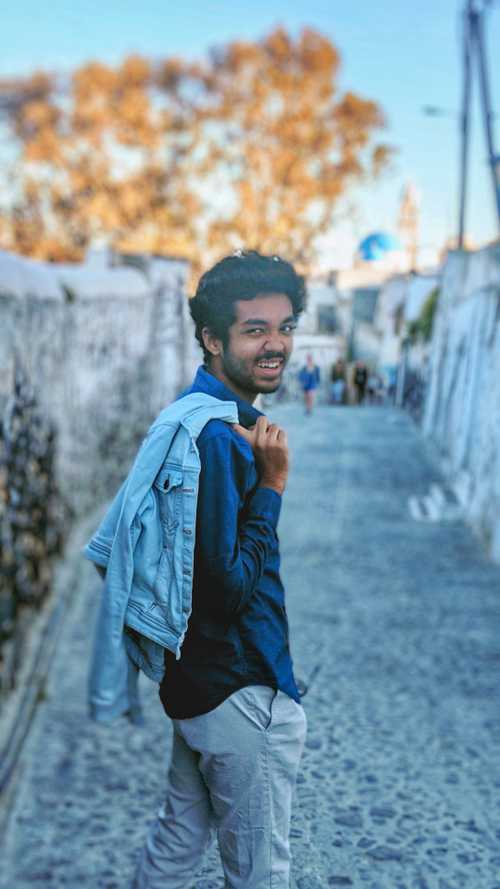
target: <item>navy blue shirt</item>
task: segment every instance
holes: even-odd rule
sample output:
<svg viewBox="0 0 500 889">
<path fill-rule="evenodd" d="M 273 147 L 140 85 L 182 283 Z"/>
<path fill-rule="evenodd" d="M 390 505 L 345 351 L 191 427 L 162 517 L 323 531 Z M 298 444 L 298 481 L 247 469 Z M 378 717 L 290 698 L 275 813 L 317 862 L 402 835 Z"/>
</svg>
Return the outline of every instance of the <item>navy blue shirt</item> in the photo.
<svg viewBox="0 0 500 889">
<path fill-rule="evenodd" d="M 160 697 L 166 713 L 172 718 L 190 718 L 214 709 L 235 691 L 249 685 L 258 684 L 282 690 L 299 703 L 300 697 L 294 677 L 289 647 L 288 626 L 280 568 L 279 543 L 276 530 L 281 506 L 281 496 L 270 488 L 260 487 L 251 446 L 228 424 L 219 420 L 212 420 L 205 426 L 197 441 L 201 464 L 199 484 L 193 583 L 193 608 L 179 661 L 169 650 L 165 652 L 165 675 L 160 687 Z M 252 427 L 261 414 L 249 403 L 239 398 L 204 367 L 200 367 L 188 392 L 202 392 L 237 403 L 240 423 L 247 428 Z"/>
</svg>

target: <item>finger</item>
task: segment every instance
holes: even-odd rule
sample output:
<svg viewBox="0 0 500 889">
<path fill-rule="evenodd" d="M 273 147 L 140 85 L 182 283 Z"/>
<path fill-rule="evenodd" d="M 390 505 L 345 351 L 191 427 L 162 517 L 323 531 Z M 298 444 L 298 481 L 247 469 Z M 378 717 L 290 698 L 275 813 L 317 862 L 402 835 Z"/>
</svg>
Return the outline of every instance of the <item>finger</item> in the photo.
<svg viewBox="0 0 500 889">
<path fill-rule="evenodd" d="M 264 416 L 258 418 L 256 425 L 256 442 L 259 446 L 263 446 L 267 440 L 267 436 L 268 430 L 270 424 L 268 418 Z"/>
<path fill-rule="evenodd" d="M 251 443 L 254 441 L 255 435 L 255 426 L 248 430 L 239 424 L 235 423 L 236 424 L 232 424 L 232 428 L 242 437 L 248 442 Z"/>
<path fill-rule="evenodd" d="M 268 418 L 264 415 L 258 417 L 256 424 L 256 429 L 259 430 L 263 429 L 266 430 L 270 424 L 270 422 Z"/>
<path fill-rule="evenodd" d="M 268 428 L 267 433 L 268 440 L 275 442 L 280 440 L 280 436 L 281 430 L 279 426 L 275 424 L 271 424 Z"/>
<path fill-rule="evenodd" d="M 278 449 L 279 448 L 282 453 L 288 453 L 288 445 L 286 435 L 282 430 L 278 436 L 274 441 L 274 443 Z"/>
</svg>

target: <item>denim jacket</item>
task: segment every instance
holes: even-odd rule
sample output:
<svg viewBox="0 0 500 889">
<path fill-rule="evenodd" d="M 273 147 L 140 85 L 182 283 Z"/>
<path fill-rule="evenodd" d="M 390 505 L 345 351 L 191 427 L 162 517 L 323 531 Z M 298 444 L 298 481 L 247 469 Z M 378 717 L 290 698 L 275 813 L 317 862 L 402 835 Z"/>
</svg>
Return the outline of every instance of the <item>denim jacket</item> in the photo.
<svg viewBox="0 0 500 889">
<path fill-rule="evenodd" d="M 182 397 L 163 410 L 149 429 L 130 471 L 94 535 L 84 548 L 84 556 L 106 570 L 104 586 L 96 625 L 89 681 L 90 713 L 97 721 L 107 721 L 125 713 L 135 722 L 142 722 L 137 689 L 138 670 L 142 669 L 154 681 L 160 682 L 164 673 L 164 648 L 170 650 L 179 658 L 191 611 L 197 499 L 200 462 L 196 440 L 206 423 L 215 418 L 231 423 L 239 422 L 236 402 L 222 401 L 205 393 L 195 392 Z"/>
</svg>

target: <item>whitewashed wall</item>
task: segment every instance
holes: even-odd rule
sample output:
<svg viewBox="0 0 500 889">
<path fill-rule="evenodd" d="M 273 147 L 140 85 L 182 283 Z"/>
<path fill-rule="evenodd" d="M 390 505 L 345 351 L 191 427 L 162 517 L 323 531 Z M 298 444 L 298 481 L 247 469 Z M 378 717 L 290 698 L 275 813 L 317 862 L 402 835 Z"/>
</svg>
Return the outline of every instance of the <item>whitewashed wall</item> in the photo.
<svg viewBox="0 0 500 889">
<path fill-rule="evenodd" d="M 443 273 L 442 290 L 434 325 L 430 364 L 430 379 L 423 424 L 424 431 L 439 447 L 449 476 L 463 502 L 465 512 L 471 523 L 485 541 L 492 556 L 500 562 L 500 245 L 494 245 L 474 253 L 450 253 Z"/>
<path fill-rule="evenodd" d="M 55 265 L 36 262 L 0 252 L 0 396 L 10 394 L 15 351 L 29 374 L 42 407 L 55 422 L 59 432 L 58 468 L 62 489 L 72 507 L 80 513 L 125 477 L 136 444 L 150 422 L 190 379 L 197 357 L 185 293 L 187 268 L 183 261 L 145 258 L 136 267 L 113 265 L 113 259 L 105 253 L 91 255 L 82 265 Z"/>
<path fill-rule="evenodd" d="M 397 366 L 402 358 L 402 344 L 408 333 L 408 323 L 417 320 L 427 299 L 436 286 L 440 284 L 440 273 L 433 274 L 401 275 L 395 276 L 383 284 L 379 294 L 374 322 L 374 327 L 379 337 L 379 351 L 378 360 L 380 366 Z M 413 359 L 418 364 L 426 350 L 419 346 L 413 350 Z"/>
</svg>

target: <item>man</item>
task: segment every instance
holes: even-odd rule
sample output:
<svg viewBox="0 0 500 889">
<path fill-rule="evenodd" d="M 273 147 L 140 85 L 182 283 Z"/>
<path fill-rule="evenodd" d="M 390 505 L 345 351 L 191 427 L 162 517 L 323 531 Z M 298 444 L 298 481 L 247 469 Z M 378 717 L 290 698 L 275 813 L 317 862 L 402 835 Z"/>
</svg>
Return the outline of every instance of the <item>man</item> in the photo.
<svg viewBox="0 0 500 889">
<path fill-rule="evenodd" d="M 346 373 L 344 359 L 338 358 L 332 367 L 331 374 L 331 404 L 344 404 L 345 400 L 346 384 Z"/>
<path fill-rule="evenodd" d="M 365 397 L 365 393 L 368 376 L 368 371 L 364 361 L 358 360 L 355 365 L 353 379 L 354 386 L 356 391 L 356 404 L 363 404 Z"/>
<path fill-rule="evenodd" d="M 292 349 L 294 328 L 304 305 L 304 283 L 289 263 L 251 251 L 227 257 L 202 276 L 190 308 L 205 361 L 190 389 L 237 403 L 240 423 L 232 426 L 219 420 L 210 420 L 197 439 L 201 465 L 198 495 L 193 586 L 193 608 L 180 660 L 167 651 L 160 695 L 165 711 L 173 722 L 173 744 L 166 799 L 150 832 L 138 864 L 135 889 L 188 889 L 215 831 L 228 889 L 289 889 L 289 833 L 292 793 L 305 738 L 306 722 L 292 666 L 276 529 L 288 472 L 287 434 L 252 407 L 257 394 L 276 392 Z"/>
<path fill-rule="evenodd" d="M 307 354 L 306 363 L 301 369 L 299 373 L 299 381 L 303 391 L 306 414 L 310 415 L 313 409 L 315 397 L 315 393 L 320 381 L 320 372 L 319 368 L 314 362 L 313 355 Z"/>
</svg>

